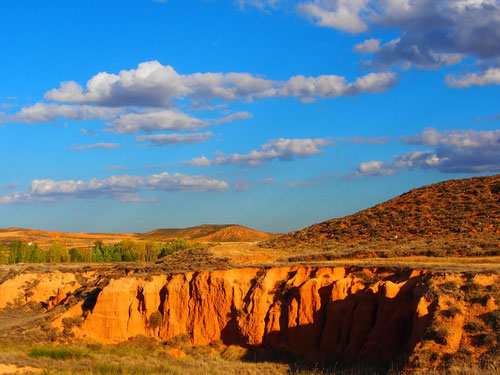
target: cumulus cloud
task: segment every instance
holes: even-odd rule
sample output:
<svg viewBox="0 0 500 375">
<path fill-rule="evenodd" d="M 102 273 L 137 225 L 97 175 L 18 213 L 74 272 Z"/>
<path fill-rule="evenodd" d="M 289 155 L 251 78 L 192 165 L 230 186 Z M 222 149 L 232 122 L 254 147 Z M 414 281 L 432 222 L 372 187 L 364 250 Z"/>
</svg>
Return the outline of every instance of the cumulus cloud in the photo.
<svg viewBox="0 0 500 375">
<path fill-rule="evenodd" d="M 471 173 L 500 171 L 500 130 L 488 131 L 462 130 L 453 130 L 440 132 L 433 128 L 427 128 L 422 133 L 409 137 L 403 138 L 403 142 L 410 145 L 431 146 L 433 150 L 421 151 L 414 151 L 403 155 L 395 156 L 391 162 L 371 161 L 361 163 L 353 176 L 363 176 L 386 175 L 394 174 L 397 169 L 405 167 L 409 168 L 434 169 L 447 173 Z"/>
<path fill-rule="evenodd" d="M 54 202 L 63 199 L 88 198 L 116 198 L 126 202 L 142 200 L 137 194 L 139 191 L 148 190 L 173 191 L 187 190 L 204 191 L 219 191 L 227 189 L 229 185 L 225 181 L 203 176 L 191 176 L 177 173 L 171 174 L 166 172 L 147 176 L 133 176 L 129 175 L 117 176 L 112 176 L 106 179 L 99 179 L 95 178 L 89 181 L 77 180 L 65 180 L 59 181 L 48 179 L 37 179 L 32 181 L 28 189 L 24 192 L 17 192 L 0 196 L 0 203 L 22 203 L 45 202 Z"/>
<path fill-rule="evenodd" d="M 167 109 L 159 110 L 148 110 L 137 113 L 130 113 L 124 114 L 109 122 L 107 130 L 121 134 L 132 134 L 136 133 L 140 130 L 149 133 L 160 130 L 196 130 L 208 126 L 208 122 L 197 119 L 179 111 Z"/>
<path fill-rule="evenodd" d="M 374 93 L 385 91 L 398 82 L 395 73 L 374 73 L 358 78 L 354 83 L 347 83 L 345 77 L 333 75 L 314 77 L 295 76 L 286 81 L 279 81 L 262 78 L 248 73 L 196 73 L 187 75 L 179 74 L 169 65 L 164 66 L 157 61 L 140 63 L 137 69 L 123 70 L 118 74 L 99 73 L 88 81 L 85 89 L 76 82 L 63 82 L 60 88 L 48 91 L 45 95 L 45 100 L 58 102 L 107 106 L 171 107 L 176 105 L 175 101 L 186 99 L 193 105 L 205 105 L 215 99 L 230 101 L 235 100 L 251 100 L 276 96 L 313 97 L 335 97 L 343 95 L 357 95 L 365 92 Z M 233 117 L 246 118 L 250 115 L 244 111 Z"/>
<path fill-rule="evenodd" d="M 64 118 L 72 120 L 88 121 L 96 119 L 106 119 L 117 115 L 123 109 L 119 108 L 113 108 L 99 107 L 87 105 L 70 105 L 50 103 L 45 103 L 39 102 L 32 106 L 22 108 L 20 111 L 12 115 L 5 116 L 2 120 L 2 122 L 18 122 L 33 123 L 54 122 L 58 118 Z"/>
<path fill-rule="evenodd" d="M 370 161 L 366 162 L 361 162 L 357 170 L 352 176 L 373 176 L 386 175 L 390 175 L 394 174 L 394 170 L 391 168 L 390 163 L 385 163 L 381 161 Z"/>
<path fill-rule="evenodd" d="M 191 144 L 204 142 L 208 138 L 213 135 L 211 132 L 206 132 L 202 133 L 178 134 L 177 133 L 169 134 L 159 134 L 139 136 L 135 137 L 136 141 L 140 142 L 149 141 L 152 146 L 166 146 L 180 144 Z"/>
<path fill-rule="evenodd" d="M 282 87 L 278 90 L 278 95 L 283 96 L 292 96 L 307 102 L 315 100 L 315 98 L 330 98 L 342 96 L 355 96 L 364 93 L 378 93 L 386 91 L 397 84 L 399 80 L 398 76 L 392 72 L 385 72 L 381 73 L 371 73 L 357 79 L 351 83 L 347 83 L 346 78 L 342 76 L 330 75 L 324 75 L 316 77 L 295 76 L 286 81 Z"/>
<path fill-rule="evenodd" d="M 353 48 L 353 51 L 357 53 L 364 54 L 368 54 L 375 53 L 379 51 L 380 51 L 380 44 L 381 40 L 379 39 L 368 39 L 361 43 L 356 44 Z"/>
<path fill-rule="evenodd" d="M 351 33 L 359 33 L 367 30 L 368 26 L 362 18 L 361 12 L 366 9 L 369 0 L 318 0 L 313 2 L 306 2 L 299 5 L 298 9 L 299 13 L 306 17 L 312 18 L 319 26 L 331 27 L 343 31 Z"/>
<path fill-rule="evenodd" d="M 486 69 L 479 72 L 472 73 L 468 73 L 458 76 L 453 75 L 451 74 L 446 76 L 446 82 L 448 86 L 456 88 L 463 88 L 473 86 L 484 86 L 493 84 L 500 85 L 500 67 L 491 67 Z"/>
<path fill-rule="evenodd" d="M 114 149 L 120 147 L 120 145 L 116 143 L 109 143 L 102 142 L 93 144 L 85 145 L 74 145 L 69 147 L 70 150 L 79 151 L 85 150 L 104 149 Z"/>
<path fill-rule="evenodd" d="M 316 0 L 299 5 L 299 13 L 315 20 L 318 25 L 325 26 L 352 33 L 359 33 L 376 27 L 400 29 L 400 37 L 382 44 L 372 38 L 354 47 L 355 52 L 360 53 L 373 54 L 372 58 L 365 62 L 365 66 L 383 69 L 398 63 L 406 68 L 412 65 L 422 69 L 433 69 L 458 63 L 466 56 L 472 56 L 481 59 L 491 59 L 500 55 L 500 3 L 496 0 L 428 0 L 406 1 L 382 0 Z"/>
<path fill-rule="evenodd" d="M 254 115 L 244 111 L 238 112 L 222 118 L 209 121 L 207 120 L 201 120 L 174 109 L 149 109 L 138 112 L 134 112 L 123 114 L 107 122 L 108 126 L 106 130 L 121 134 L 134 134 L 140 131 L 148 133 L 156 131 L 163 131 L 167 130 L 171 131 L 182 130 L 193 131 L 213 125 L 222 124 L 244 119 L 250 118 Z"/>
<path fill-rule="evenodd" d="M 196 158 L 195 158 L 187 163 L 195 166 L 203 167 L 212 165 L 213 161 L 204 156 Z"/>
<path fill-rule="evenodd" d="M 59 88 L 48 91 L 44 96 L 45 100 L 69 103 L 90 104 L 96 104 L 110 106 L 140 106 L 163 107 L 173 106 L 173 100 L 187 98 L 196 103 L 208 101 L 217 98 L 228 100 L 245 99 L 250 100 L 255 97 L 265 97 L 272 88 L 274 81 L 256 77 L 248 73 L 196 73 L 187 75 L 179 74 L 169 65 L 164 66 L 157 61 L 141 62 L 137 69 L 123 70 L 116 74 L 112 74 L 105 72 L 98 73 L 87 82 L 85 89 L 74 81 L 63 82 Z"/>
<path fill-rule="evenodd" d="M 290 161 L 297 157 L 305 158 L 312 155 L 318 154 L 324 152 L 320 147 L 335 145 L 334 142 L 324 138 L 308 139 L 289 139 L 281 138 L 269 142 L 261 146 L 259 150 L 254 150 L 247 154 L 239 154 L 237 153 L 226 156 L 220 153 L 213 159 L 209 159 L 204 156 L 202 157 L 193 159 L 188 163 L 197 166 L 205 166 L 231 164 L 257 166 L 276 159 L 286 161 Z"/>
</svg>

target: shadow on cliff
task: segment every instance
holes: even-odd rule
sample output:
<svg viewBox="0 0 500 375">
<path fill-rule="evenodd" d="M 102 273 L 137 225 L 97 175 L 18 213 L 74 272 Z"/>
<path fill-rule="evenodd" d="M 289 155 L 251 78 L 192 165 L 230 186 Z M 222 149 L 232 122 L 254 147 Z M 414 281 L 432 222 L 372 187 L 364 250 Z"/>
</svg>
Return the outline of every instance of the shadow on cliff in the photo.
<svg viewBox="0 0 500 375">
<path fill-rule="evenodd" d="M 309 324 L 301 324 L 299 315 L 292 315 L 290 307 L 293 303 L 299 303 L 298 312 L 301 308 L 301 298 L 298 288 L 284 291 L 274 303 L 280 305 L 279 328 L 265 334 L 261 347 L 250 347 L 243 360 L 254 362 L 261 361 L 285 363 L 295 370 L 312 370 L 316 373 L 387 374 L 396 373 L 403 369 L 411 352 L 422 337 L 430 322 L 432 314 L 421 316 L 416 313 L 418 303 L 423 293 L 423 289 L 415 286 L 422 278 L 410 278 L 393 297 L 383 284 L 376 292 L 367 287 L 336 301 L 331 301 L 332 285 L 320 287 L 318 291 L 321 300 L 320 307 L 312 313 Z M 222 339 L 225 345 L 241 345 L 245 338 L 239 333 L 236 313 L 224 329 Z M 266 327 L 270 319 L 268 313 L 265 320 Z M 435 310 L 435 305 L 431 304 L 428 309 Z"/>
</svg>

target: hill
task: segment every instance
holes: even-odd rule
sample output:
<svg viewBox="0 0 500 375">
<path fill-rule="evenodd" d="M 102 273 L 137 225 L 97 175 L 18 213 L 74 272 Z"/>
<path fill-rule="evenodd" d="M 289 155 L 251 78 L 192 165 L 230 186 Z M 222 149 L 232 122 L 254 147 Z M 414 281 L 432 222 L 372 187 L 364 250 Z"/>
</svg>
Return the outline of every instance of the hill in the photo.
<svg viewBox="0 0 500 375">
<path fill-rule="evenodd" d="M 227 225 L 202 225 L 188 228 L 176 229 L 158 229 L 138 236 L 140 239 L 149 240 L 163 241 L 175 238 L 195 240 L 206 242 L 248 242 L 264 240 L 270 238 L 271 234 L 267 233 L 261 232 L 242 226 L 233 224 Z"/>
<path fill-rule="evenodd" d="M 411 243 L 416 253 L 441 249 L 433 249 L 437 245 L 444 246 L 446 253 L 460 252 L 467 253 L 471 251 L 499 253 L 500 235 L 500 175 L 489 176 L 447 181 L 417 188 L 381 204 L 345 217 L 328 220 L 297 231 L 280 236 L 265 242 L 260 246 L 278 248 L 320 248 L 328 250 L 337 249 L 344 253 L 358 253 L 369 248 L 372 250 L 404 247 Z"/>
<path fill-rule="evenodd" d="M 36 243 L 42 247 L 47 247 L 54 243 L 58 243 L 68 247 L 91 247 L 95 241 L 101 241 L 105 244 L 115 243 L 125 239 L 130 239 L 136 241 L 144 240 L 165 241 L 177 238 L 205 242 L 246 242 L 261 241 L 270 238 L 270 234 L 258 231 L 238 225 L 202 225 L 194 227 L 179 229 L 160 229 L 145 233 L 71 233 L 19 228 L 12 228 L 0 229 L 0 243 L 7 245 L 15 241 L 23 241 Z"/>
</svg>

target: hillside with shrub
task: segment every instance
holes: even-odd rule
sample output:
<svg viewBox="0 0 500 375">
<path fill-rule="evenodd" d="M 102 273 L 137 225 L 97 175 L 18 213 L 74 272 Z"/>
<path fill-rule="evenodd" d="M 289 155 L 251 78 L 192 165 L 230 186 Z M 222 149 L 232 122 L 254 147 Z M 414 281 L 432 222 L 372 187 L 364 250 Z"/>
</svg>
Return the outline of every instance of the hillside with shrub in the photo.
<svg viewBox="0 0 500 375">
<path fill-rule="evenodd" d="M 403 248 L 411 242 L 417 253 L 433 250 L 433 246 L 441 246 L 446 248 L 443 255 L 455 252 L 466 254 L 471 251 L 481 254 L 494 255 L 499 252 L 500 236 L 500 175 L 446 181 L 417 188 L 376 206 L 345 217 L 333 219 L 269 240 L 260 246 L 279 248 L 318 247 L 325 249 L 343 248 L 351 252 L 360 252 L 362 248 L 378 249 Z"/>
</svg>

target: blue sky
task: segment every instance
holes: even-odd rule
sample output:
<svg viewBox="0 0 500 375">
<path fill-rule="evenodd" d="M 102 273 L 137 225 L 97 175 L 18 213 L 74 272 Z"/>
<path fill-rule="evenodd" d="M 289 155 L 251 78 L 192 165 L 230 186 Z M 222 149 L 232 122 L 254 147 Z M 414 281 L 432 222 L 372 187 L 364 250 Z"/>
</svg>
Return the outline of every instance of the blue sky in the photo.
<svg viewBox="0 0 500 375">
<path fill-rule="evenodd" d="M 1 2 L 0 42 L 4 49 L 0 66 L 0 154 L 2 170 L 0 177 L 0 227 L 18 226 L 54 230 L 140 232 L 162 227 L 182 227 L 208 223 L 237 223 L 267 231 L 285 232 L 372 206 L 415 187 L 447 179 L 499 173 L 500 167 L 500 3 L 496 0 L 379 0 L 328 0 L 294 1 L 280 0 L 194 1 L 41 1 Z"/>
</svg>

